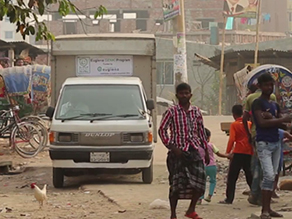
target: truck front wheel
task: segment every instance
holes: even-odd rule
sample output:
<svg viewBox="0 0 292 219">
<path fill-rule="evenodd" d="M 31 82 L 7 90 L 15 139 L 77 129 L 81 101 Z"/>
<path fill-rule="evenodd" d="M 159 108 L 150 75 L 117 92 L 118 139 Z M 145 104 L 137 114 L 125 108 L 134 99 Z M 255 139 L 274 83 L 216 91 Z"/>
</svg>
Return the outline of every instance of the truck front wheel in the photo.
<svg viewBox="0 0 292 219">
<path fill-rule="evenodd" d="M 142 178 L 143 182 L 147 184 L 151 184 L 153 180 L 153 161 L 152 159 L 151 165 L 147 168 L 142 170 Z"/>
<path fill-rule="evenodd" d="M 62 188 L 64 183 L 64 174 L 63 169 L 59 168 L 53 168 L 53 184 L 55 188 Z"/>
</svg>

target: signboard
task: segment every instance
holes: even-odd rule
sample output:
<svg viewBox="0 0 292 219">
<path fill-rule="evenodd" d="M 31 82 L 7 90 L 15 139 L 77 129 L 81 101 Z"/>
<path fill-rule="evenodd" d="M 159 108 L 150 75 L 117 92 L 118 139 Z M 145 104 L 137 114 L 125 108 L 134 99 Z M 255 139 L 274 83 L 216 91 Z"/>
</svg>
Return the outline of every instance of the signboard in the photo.
<svg viewBox="0 0 292 219">
<path fill-rule="evenodd" d="M 76 75 L 79 76 L 132 76 L 133 74 L 133 57 L 131 56 L 94 56 L 90 57 L 77 57 Z"/>
<path fill-rule="evenodd" d="M 174 18 L 180 14 L 180 0 L 163 0 L 163 13 L 164 21 L 166 21 L 170 20 Z"/>
<path fill-rule="evenodd" d="M 252 18 L 256 18 L 257 13 L 258 5 L 259 0 L 222 0 L 224 1 L 223 12 L 225 16 L 229 17 L 233 17 Z"/>
<path fill-rule="evenodd" d="M 247 92 L 246 79 L 249 72 L 247 65 L 246 67 L 241 70 L 237 72 L 233 75 L 235 84 L 237 89 L 238 97 L 242 100 L 244 100 L 246 98 Z"/>
</svg>

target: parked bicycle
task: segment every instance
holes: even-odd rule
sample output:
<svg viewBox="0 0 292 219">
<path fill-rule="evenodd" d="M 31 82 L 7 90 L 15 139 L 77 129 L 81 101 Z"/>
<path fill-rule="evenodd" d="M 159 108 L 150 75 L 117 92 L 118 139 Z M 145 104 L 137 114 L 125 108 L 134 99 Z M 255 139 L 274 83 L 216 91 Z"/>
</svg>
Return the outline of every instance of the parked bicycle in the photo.
<svg viewBox="0 0 292 219">
<path fill-rule="evenodd" d="M 48 134 L 47 130 L 43 124 L 39 121 L 34 118 L 36 117 L 27 116 L 29 117 L 24 117 L 20 119 L 17 113 L 19 109 L 18 110 L 18 105 L 14 107 L 10 107 L 9 110 L 4 110 L 0 111 L 0 138 L 9 138 L 11 149 L 13 149 L 21 156 L 25 158 L 30 158 L 35 156 L 44 149 L 47 144 L 48 138 Z"/>
</svg>

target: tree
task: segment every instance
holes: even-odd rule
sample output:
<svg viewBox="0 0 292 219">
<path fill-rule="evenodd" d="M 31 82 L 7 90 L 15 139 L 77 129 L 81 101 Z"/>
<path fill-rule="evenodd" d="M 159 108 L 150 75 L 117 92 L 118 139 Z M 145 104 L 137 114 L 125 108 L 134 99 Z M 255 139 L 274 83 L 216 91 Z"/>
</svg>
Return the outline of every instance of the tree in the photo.
<svg viewBox="0 0 292 219">
<path fill-rule="evenodd" d="M 220 73 L 219 71 L 215 71 L 214 77 L 213 79 L 213 83 L 212 83 L 210 92 L 206 96 L 206 105 L 209 110 L 210 110 L 210 114 L 217 114 L 218 110 L 219 93 L 219 89 L 220 83 L 219 84 Z M 225 100 L 225 95 L 226 97 L 225 91 L 226 85 L 226 78 L 224 78 L 224 83 L 223 98 L 221 99 Z M 223 100 L 222 107 L 222 108 L 223 113 L 225 109 L 225 105 Z"/>
<path fill-rule="evenodd" d="M 206 90 L 205 89 L 207 84 L 214 76 L 214 70 L 212 69 L 208 69 L 201 66 L 193 66 L 192 71 L 194 78 L 196 82 L 199 86 L 200 96 L 200 106 L 203 110 L 204 109 L 205 103 Z M 194 71 L 194 68 L 198 69 L 196 70 L 198 71 Z"/>
<path fill-rule="evenodd" d="M 37 15 L 43 15 L 48 7 L 51 5 L 55 5 L 58 7 L 58 11 L 60 15 L 65 16 L 71 13 L 75 13 L 77 16 L 84 13 L 76 7 L 70 0 L 0 0 L 0 20 L 2 21 L 4 17 L 8 17 L 10 22 L 16 24 L 16 32 L 20 32 L 24 39 L 29 35 L 36 35 L 36 40 L 54 40 L 54 36 L 47 28 L 45 22 L 40 22 Z M 107 12 L 104 6 L 100 5 L 96 10 L 94 17 L 94 19 L 101 16 Z M 37 31 L 36 27 L 37 25 Z"/>
</svg>

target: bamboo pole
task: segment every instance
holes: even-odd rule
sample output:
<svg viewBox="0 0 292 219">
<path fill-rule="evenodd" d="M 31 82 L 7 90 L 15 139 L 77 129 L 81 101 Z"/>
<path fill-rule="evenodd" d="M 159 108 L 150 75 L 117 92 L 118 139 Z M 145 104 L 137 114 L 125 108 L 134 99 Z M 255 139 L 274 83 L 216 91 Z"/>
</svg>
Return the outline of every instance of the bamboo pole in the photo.
<svg viewBox="0 0 292 219">
<path fill-rule="evenodd" d="M 219 94 L 218 103 L 219 105 L 218 110 L 218 114 L 221 115 L 222 115 L 222 98 L 223 90 L 224 68 L 224 63 L 225 45 L 225 40 L 226 28 L 227 18 L 228 17 L 224 16 L 224 21 L 222 37 L 222 41 L 221 58 L 220 69 L 219 82 L 220 80 L 219 89 Z"/>
<path fill-rule="evenodd" d="M 256 68 L 257 67 L 258 59 L 259 42 L 259 31 L 260 27 L 261 7 L 261 0 L 258 0 L 257 16 L 256 32 L 256 45 L 255 49 L 254 62 L 254 68 Z"/>
</svg>

